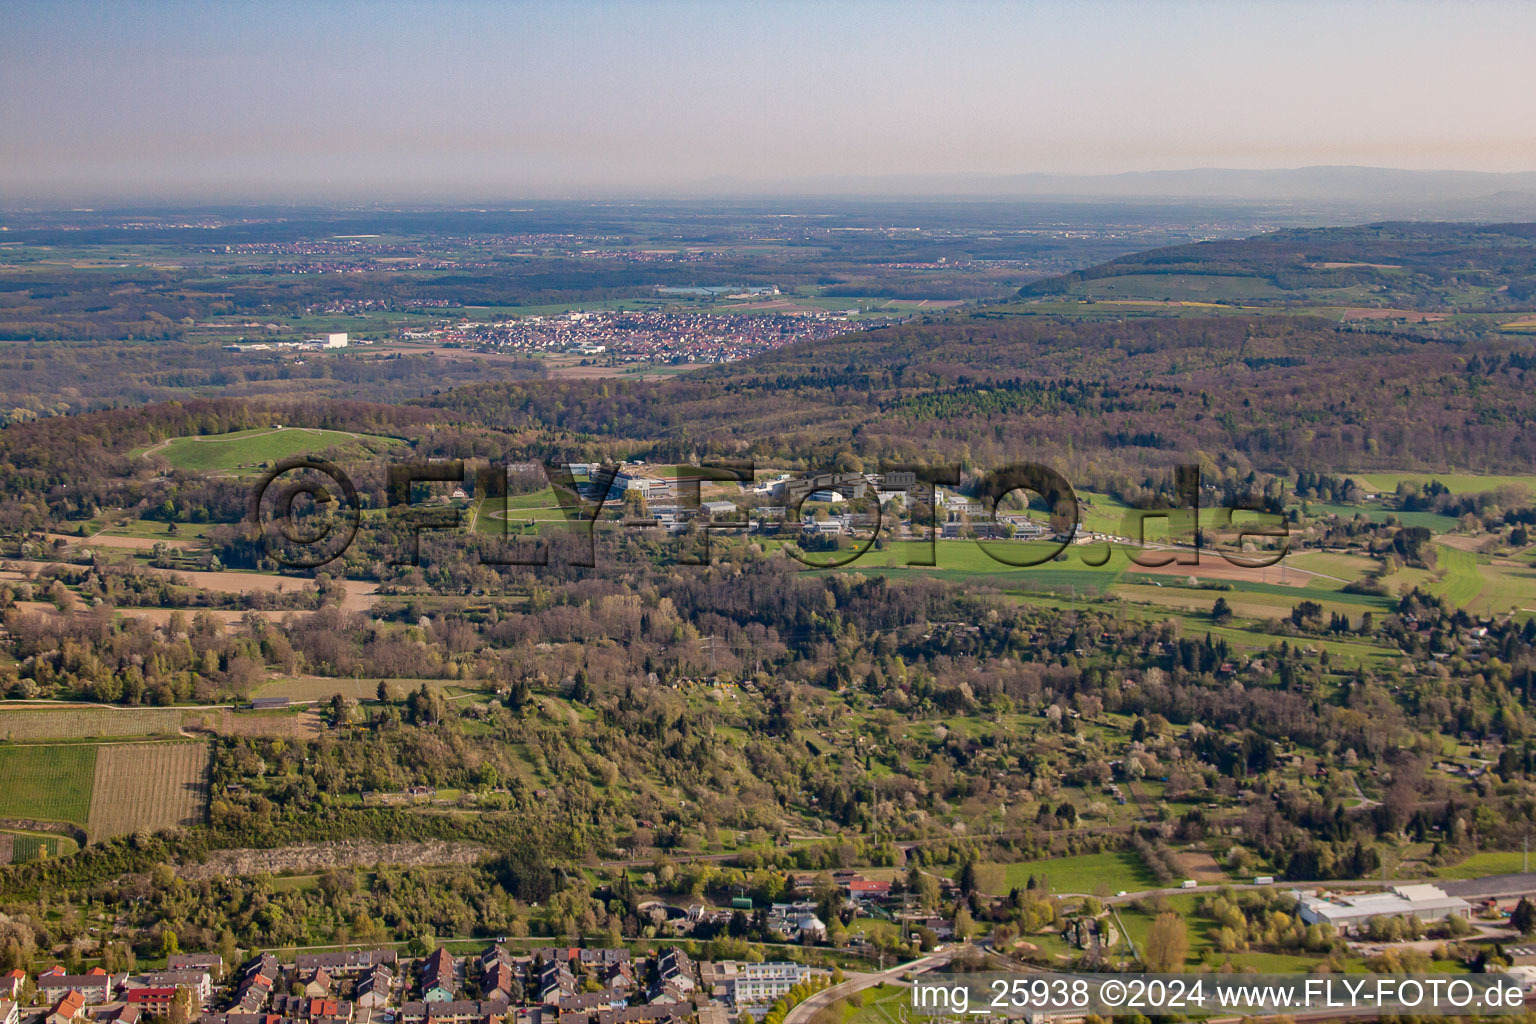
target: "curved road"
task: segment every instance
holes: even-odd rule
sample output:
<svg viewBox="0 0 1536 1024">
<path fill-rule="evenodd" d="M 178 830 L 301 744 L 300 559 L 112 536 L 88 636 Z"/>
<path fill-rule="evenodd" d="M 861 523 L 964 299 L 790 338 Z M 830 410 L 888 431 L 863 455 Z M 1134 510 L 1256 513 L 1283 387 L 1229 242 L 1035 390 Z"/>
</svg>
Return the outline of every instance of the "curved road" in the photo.
<svg viewBox="0 0 1536 1024">
<path fill-rule="evenodd" d="M 910 972 L 916 973 L 926 971 L 947 963 L 960 952 L 968 947 L 963 943 L 952 948 L 895 966 L 882 972 L 851 974 L 842 982 L 814 994 L 791 1009 L 785 1018 L 784 1024 L 806 1024 L 817 1011 L 830 1005 L 839 999 L 883 982 L 896 981 L 904 974 Z"/>
</svg>

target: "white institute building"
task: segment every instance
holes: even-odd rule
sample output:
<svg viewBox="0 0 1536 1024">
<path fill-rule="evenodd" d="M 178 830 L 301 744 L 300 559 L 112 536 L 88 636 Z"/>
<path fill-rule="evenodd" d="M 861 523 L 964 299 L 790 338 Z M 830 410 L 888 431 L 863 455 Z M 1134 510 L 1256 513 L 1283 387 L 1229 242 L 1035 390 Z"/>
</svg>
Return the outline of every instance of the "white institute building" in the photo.
<svg viewBox="0 0 1536 1024">
<path fill-rule="evenodd" d="M 1356 932 L 1374 918 L 1406 917 L 1415 916 L 1427 923 L 1454 916 L 1470 919 L 1472 907 L 1466 900 L 1448 894 L 1437 886 L 1430 884 L 1406 884 L 1392 887 L 1389 891 L 1348 896 L 1318 895 L 1295 891 L 1301 918 L 1307 924 L 1328 923 L 1341 933 Z"/>
<path fill-rule="evenodd" d="M 811 976 L 811 969 L 805 965 L 791 962 L 746 963 L 733 961 L 721 961 L 706 966 L 704 979 L 707 986 L 739 1008 L 768 1005 L 772 1003 Z"/>
</svg>

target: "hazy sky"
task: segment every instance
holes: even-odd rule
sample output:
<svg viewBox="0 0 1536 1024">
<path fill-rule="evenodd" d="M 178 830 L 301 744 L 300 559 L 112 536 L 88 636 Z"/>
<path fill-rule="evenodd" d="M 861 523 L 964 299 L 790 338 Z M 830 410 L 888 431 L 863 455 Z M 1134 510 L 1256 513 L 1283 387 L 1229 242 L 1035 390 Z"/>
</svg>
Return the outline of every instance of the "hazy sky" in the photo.
<svg viewBox="0 0 1536 1024">
<path fill-rule="evenodd" d="M 6 2 L 0 8 L 0 202 L 35 198 L 498 197 L 773 187 L 787 181 L 841 175 L 1087 173 L 1191 167 L 1283 167 L 1325 163 L 1486 170 L 1536 170 L 1536 4 L 1447 2 L 803 3 L 260 3 Z"/>
</svg>

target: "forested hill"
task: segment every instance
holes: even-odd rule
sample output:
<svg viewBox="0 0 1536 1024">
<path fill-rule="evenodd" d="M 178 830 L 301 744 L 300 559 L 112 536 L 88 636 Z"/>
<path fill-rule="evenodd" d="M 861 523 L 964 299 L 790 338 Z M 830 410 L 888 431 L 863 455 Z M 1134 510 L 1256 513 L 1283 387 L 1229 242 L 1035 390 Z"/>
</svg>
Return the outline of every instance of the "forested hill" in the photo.
<svg viewBox="0 0 1536 1024">
<path fill-rule="evenodd" d="M 661 383 L 555 382 L 472 385 L 424 401 L 499 430 L 556 431 L 601 448 L 683 459 L 707 450 L 836 463 L 882 458 L 975 462 L 1034 457 L 1079 472 L 1135 473 L 1180 458 L 1204 458 L 1233 470 L 1316 471 L 1363 467 L 1470 468 L 1502 473 L 1536 469 L 1536 413 L 1528 399 L 1536 363 L 1529 338 L 1503 330 L 1510 311 L 1536 307 L 1536 225 L 1396 224 L 1288 231 L 1248 239 L 1152 250 L 1025 289 L 1101 301 L 1084 303 L 1013 304 L 801 345 Z M 1479 306 L 1507 311 L 1487 321 L 1428 312 Z M 1357 307 L 1393 314 L 1386 319 L 1353 316 Z"/>
<path fill-rule="evenodd" d="M 1104 264 L 1025 286 L 1019 294 L 1027 299 L 1049 296 L 1130 300 L 1197 298 L 1262 305 L 1337 303 L 1341 305 L 1386 306 L 1419 311 L 1495 312 L 1528 309 L 1536 299 L 1536 224 L 1478 224 L 1397 222 L 1353 227 L 1291 229 L 1239 240 L 1214 241 L 1156 249 L 1114 259 Z"/>
<path fill-rule="evenodd" d="M 1313 318 L 1232 315 L 1190 319 L 1153 318 L 1114 323 L 1030 317 L 916 323 L 806 344 L 666 382 L 564 381 L 472 385 L 420 400 L 488 428 L 519 432 L 554 431 L 608 451 L 677 458 L 709 450 L 780 459 L 914 458 L 985 462 L 1024 457 L 1126 471 L 1206 453 L 1216 463 L 1264 469 L 1467 466 L 1507 472 L 1536 468 L 1536 413 L 1529 400 L 1536 362 L 1523 338 L 1472 344 L 1380 330 L 1362 331 Z"/>
</svg>

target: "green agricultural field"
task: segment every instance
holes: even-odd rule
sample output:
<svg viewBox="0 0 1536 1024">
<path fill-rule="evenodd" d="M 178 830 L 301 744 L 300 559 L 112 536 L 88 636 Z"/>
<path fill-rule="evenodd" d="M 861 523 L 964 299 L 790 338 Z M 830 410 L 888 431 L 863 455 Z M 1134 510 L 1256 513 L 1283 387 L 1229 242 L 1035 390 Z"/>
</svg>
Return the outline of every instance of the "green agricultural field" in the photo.
<svg viewBox="0 0 1536 1024">
<path fill-rule="evenodd" d="M 172 708 L 143 708 L 121 709 L 94 707 L 34 708 L 0 708 L 0 740 L 19 742 L 114 737 L 135 737 L 178 734 L 181 728 L 183 711 Z"/>
<path fill-rule="evenodd" d="M 1485 581 L 1476 607 L 1491 613 L 1500 613 L 1514 609 L 1525 612 L 1536 611 L 1536 567 L 1520 565 L 1480 564 L 1479 571 Z"/>
<path fill-rule="evenodd" d="M 395 439 L 340 431 L 304 428 L 272 427 L 215 435 L 179 437 L 139 450 L 135 454 L 163 458 L 177 469 L 206 472 L 227 472 L 299 455 L 317 453 L 331 447 L 349 447 L 373 450 L 405 443 Z"/>
<path fill-rule="evenodd" d="M 185 541 L 201 537 L 217 525 L 212 523 L 177 523 L 175 533 L 171 533 L 168 528 L 172 524 L 162 521 L 154 520 L 133 519 L 127 521 L 125 525 L 109 525 L 100 531 L 108 536 L 143 538 L 155 540 Z"/>
<path fill-rule="evenodd" d="M 1166 513 L 1135 509 L 1106 494 L 1088 491 L 1078 492 L 1081 529 L 1089 533 L 1097 533 L 1115 536 L 1134 536 L 1141 519 L 1146 517 L 1145 538 L 1149 541 L 1167 540 L 1170 520 Z M 1199 524 L 1214 529 L 1226 523 L 1223 509 L 1203 505 L 1199 510 Z M 1253 513 L 1238 512 L 1236 516 L 1239 523 L 1258 519 Z M 1127 525 L 1126 518 L 1129 514 L 1133 519 Z"/>
<path fill-rule="evenodd" d="M 1136 891 L 1157 887 L 1159 883 L 1140 857 L 1128 850 L 1012 863 L 1005 865 L 1004 885 L 1023 889 L 1032 875 L 1038 883 L 1044 881 L 1049 892 L 1055 894 L 1071 893 L 1094 894 L 1103 891 L 1112 894 L 1121 890 Z"/>
<path fill-rule="evenodd" d="M 1194 613 L 1209 612 L 1218 597 L 1225 599 L 1237 617 L 1257 620 L 1288 617 L 1292 608 L 1302 601 L 1313 601 L 1321 606 L 1325 614 L 1344 613 L 1356 622 L 1365 611 L 1379 614 L 1389 609 L 1392 602 L 1386 598 L 1347 594 L 1338 591 L 1311 587 L 1289 587 L 1233 581 L 1231 590 L 1219 591 L 1180 586 L 1177 577 L 1163 577 L 1161 586 L 1149 581 L 1153 577 L 1137 575 L 1115 585 L 1110 593 L 1126 600 Z"/>
<path fill-rule="evenodd" d="M 1232 275 L 1177 275 L 1147 274 L 1117 276 L 1093 279 L 1074 284 L 1068 293 L 1074 296 L 1113 300 L 1137 300 L 1158 301 L 1165 300 L 1225 303 L 1285 297 L 1289 295 L 1263 278 Z"/>
<path fill-rule="evenodd" d="M 1443 473 L 1414 471 L 1354 474 L 1341 474 L 1352 478 L 1362 485 L 1378 492 L 1394 492 L 1399 483 L 1406 480 L 1417 485 L 1437 480 L 1455 494 L 1473 494 L 1495 490 L 1504 486 L 1521 487 L 1532 493 L 1536 493 L 1536 477 L 1524 475 L 1485 475 L 1461 473 Z"/>
<path fill-rule="evenodd" d="M 1458 519 L 1429 511 L 1403 511 L 1375 505 L 1344 505 L 1313 501 L 1304 502 L 1304 510 L 1307 516 L 1314 518 L 1327 515 L 1336 515 L 1346 521 L 1363 514 L 1371 522 L 1382 524 L 1393 518 L 1405 526 L 1422 526 L 1437 534 L 1454 530 L 1458 525 Z"/>
<path fill-rule="evenodd" d="M 1323 574 L 1346 581 L 1356 581 L 1369 575 L 1380 566 L 1379 562 L 1366 556 L 1318 551 L 1303 551 L 1288 555 L 1283 564 L 1295 568 Z"/>
<path fill-rule="evenodd" d="M 1115 583 L 1129 563 L 1123 553 L 1115 552 L 1104 566 L 1085 565 L 1080 555 L 1099 551 L 1102 545 L 1068 546 L 1064 561 L 1048 561 L 1036 566 L 1017 567 L 998 561 L 973 540 L 937 540 L 932 551 L 936 566 L 914 566 L 907 563 L 930 556 L 925 542 L 901 541 L 887 545 L 882 551 L 873 548 L 843 569 L 858 572 L 903 572 L 918 573 L 956 582 L 980 581 L 1012 589 L 1068 592 L 1101 593 Z M 988 548 L 1010 558 L 1038 557 L 1055 548 L 1055 544 L 989 540 Z M 847 557 L 852 551 L 808 553 L 807 558 L 818 560 Z"/>
<path fill-rule="evenodd" d="M 1494 560 L 1484 555 L 1458 549 L 1442 544 L 1436 548 L 1436 570 L 1431 573 L 1419 570 L 1414 578 L 1423 586 L 1457 606 L 1482 614 L 1536 610 L 1536 568 L 1522 561 L 1504 559 Z M 1393 583 L 1401 573 L 1388 580 Z"/>
<path fill-rule="evenodd" d="M 0 865 L 8 863 L 20 864 L 42 859 L 54 859 L 78 852 L 78 843 L 71 837 L 49 833 L 28 832 L 0 828 Z"/>
<path fill-rule="evenodd" d="M 1208 616 L 1195 613 L 1170 613 L 1165 609 L 1127 606 L 1127 614 L 1132 617 L 1161 621 L 1172 619 L 1180 623 L 1185 636 L 1200 638 L 1209 633 L 1214 639 L 1225 640 L 1237 651 L 1254 651 L 1265 650 L 1286 638 L 1255 630 L 1244 629 L 1239 626 L 1216 626 L 1211 623 Z M 1364 640 L 1348 640 L 1308 636 L 1304 644 L 1327 651 L 1337 665 L 1351 667 L 1378 663 L 1396 657 L 1397 649 Z"/>
<path fill-rule="evenodd" d="M 1482 591 L 1484 581 L 1479 569 L 1477 555 L 1446 546 L 1441 544 L 1436 550 L 1438 567 L 1444 571 L 1444 577 L 1430 588 L 1438 595 L 1445 598 L 1458 607 L 1469 608 Z"/>
<path fill-rule="evenodd" d="M 0 791 L 0 817 L 63 821 L 85 826 L 89 816 L 98 747 L 84 744 L 62 745 L 18 745 L 0 744 L 0 777 L 8 782 Z"/>
<path fill-rule="evenodd" d="M 1457 864 L 1439 868 L 1435 872 L 1436 877 L 1444 879 L 1469 879 L 1502 874 L 1520 873 L 1525 871 L 1528 858 L 1522 851 L 1486 851 L 1473 854 Z"/>
</svg>

